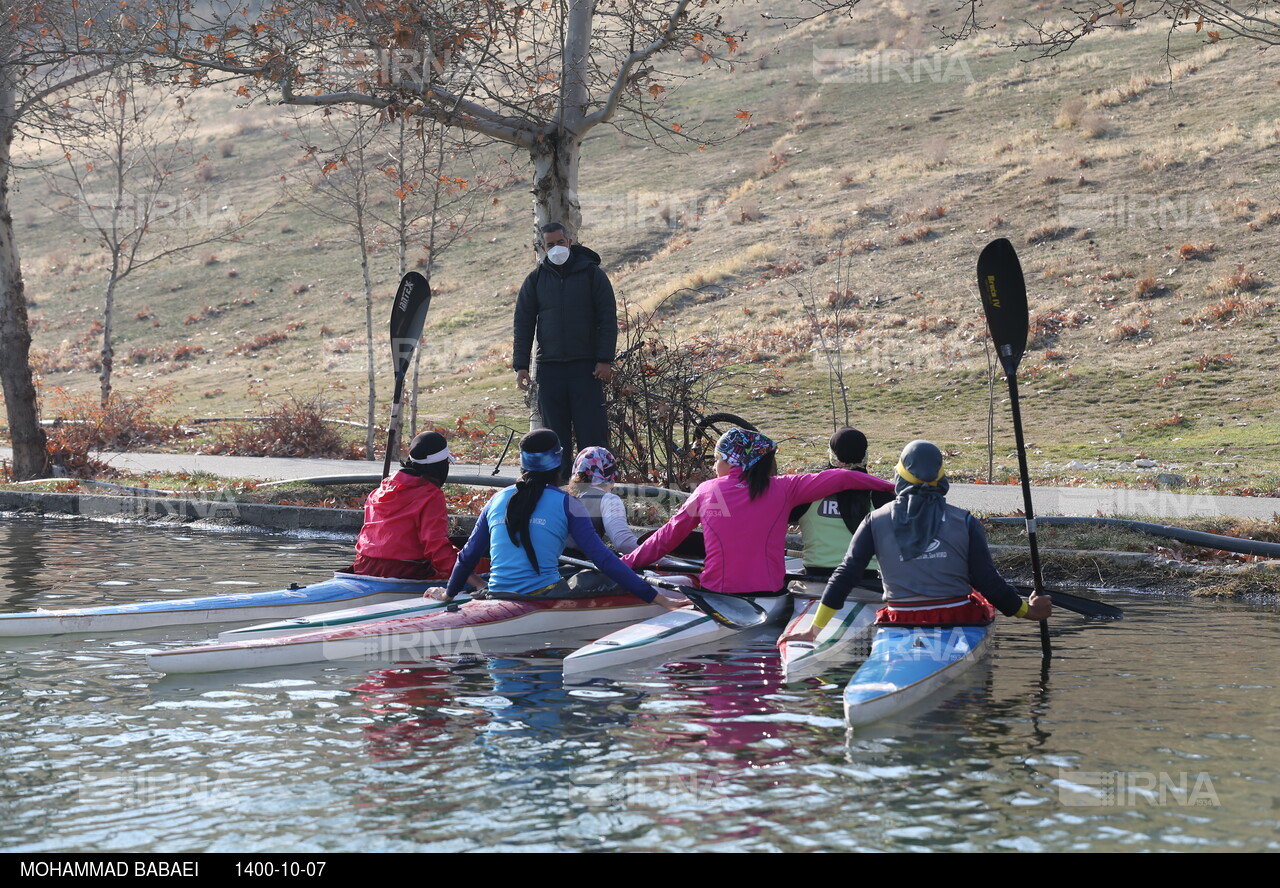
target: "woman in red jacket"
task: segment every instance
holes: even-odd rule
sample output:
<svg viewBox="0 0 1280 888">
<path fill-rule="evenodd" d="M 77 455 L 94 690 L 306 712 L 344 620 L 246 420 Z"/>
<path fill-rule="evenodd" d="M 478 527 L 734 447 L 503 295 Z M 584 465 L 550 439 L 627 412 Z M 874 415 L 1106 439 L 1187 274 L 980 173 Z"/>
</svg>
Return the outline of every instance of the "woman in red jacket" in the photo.
<svg viewBox="0 0 1280 888">
<path fill-rule="evenodd" d="M 371 576 L 434 580 L 448 578 L 456 562 L 457 551 L 449 540 L 447 505 L 441 488 L 446 481 L 452 459 L 445 438 L 436 432 L 418 434 L 413 440 L 398 472 L 383 480 L 379 488 L 370 494 L 365 503 L 365 520 L 357 541 L 353 573 Z"/>
</svg>

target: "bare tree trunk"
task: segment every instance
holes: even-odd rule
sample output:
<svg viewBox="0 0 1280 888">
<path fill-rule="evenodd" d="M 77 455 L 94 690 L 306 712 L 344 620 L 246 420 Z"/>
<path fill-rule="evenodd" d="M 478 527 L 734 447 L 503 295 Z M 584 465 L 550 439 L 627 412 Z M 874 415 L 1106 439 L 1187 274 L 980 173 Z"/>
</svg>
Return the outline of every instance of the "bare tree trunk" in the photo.
<svg viewBox="0 0 1280 888">
<path fill-rule="evenodd" d="M 15 89 L 10 77 L 16 73 L 14 66 L 0 66 L 0 383 L 3 387 L 9 435 L 13 451 L 13 473 L 16 481 L 48 476 L 48 460 L 45 434 L 39 423 L 37 398 L 29 361 L 31 339 L 24 286 L 9 200 L 9 183 L 11 172 L 11 148 L 16 126 Z"/>
<path fill-rule="evenodd" d="M 111 341 L 111 327 L 115 318 L 115 288 L 116 280 L 115 269 L 111 269 L 110 279 L 106 283 L 106 301 L 102 309 L 102 368 L 97 375 L 101 388 L 102 407 L 107 407 L 111 399 L 111 370 L 115 365 L 115 348 Z"/>
<path fill-rule="evenodd" d="M 365 291 L 365 302 L 367 349 L 366 347 L 367 364 L 368 398 L 366 424 L 367 428 L 366 441 L 366 459 L 375 461 L 375 435 L 376 381 L 374 353 L 373 300 L 373 286 L 369 269 L 368 248 L 364 226 L 362 211 L 357 208 L 358 220 L 357 229 L 359 233 L 360 261 Z"/>
<path fill-rule="evenodd" d="M 582 219 L 578 191 L 578 176 L 580 156 L 580 141 L 572 134 L 553 130 L 540 136 L 530 153 L 534 170 L 533 191 L 535 202 L 535 222 L 538 228 L 550 222 L 562 222 L 577 239 Z"/>
<path fill-rule="evenodd" d="M 107 407 L 111 399 L 111 371 L 115 365 L 115 345 L 111 344 L 111 329 L 115 324 L 115 286 L 120 283 L 120 250 L 117 246 L 111 257 L 111 274 L 106 281 L 106 297 L 102 306 L 102 368 L 97 377 L 101 383 L 102 407 Z M 116 206 L 119 206 L 119 198 L 116 198 Z"/>
</svg>

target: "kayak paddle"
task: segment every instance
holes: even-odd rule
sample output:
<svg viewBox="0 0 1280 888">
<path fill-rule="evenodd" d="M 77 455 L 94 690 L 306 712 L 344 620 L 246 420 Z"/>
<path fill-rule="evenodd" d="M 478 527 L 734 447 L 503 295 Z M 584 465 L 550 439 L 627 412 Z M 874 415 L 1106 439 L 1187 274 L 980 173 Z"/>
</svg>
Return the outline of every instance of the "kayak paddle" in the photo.
<svg viewBox="0 0 1280 888">
<path fill-rule="evenodd" d="M 1083 616 L 1113 620 L 1123 619 L 1123 611 L 1119 608 L 1097 600 L 1069 593 L 1058 587 L 1044 587 L 1040 592 L 1049 594 L 1055 605 Z M 883 601 L 883 588 L 878 580 L 864 578 L 849 592 L 849 600 L 877 603 Z M 658 564 L 679 572 L 700 572 L 703 564 L 693 559 L 678 559 L 667 555 Z M 804 582 L 825 581 L 825 578 L 799 573 L 787 572 L 786 580 Z M 793 587 L 791 593 L 800 598 L 820 598 L 822 593 L 801 591 Z M 1021 590 L 1028 587 L 1016 586 Z"/>
<path fill-rule="evenodd" d="M 1055 606 L 1088 617 L 1114 620 L 1123 619 L 1123 612 L 1120 608 L 1092 599 L 1067 593 L 1059 589 L 1054 588 L 1041 590 L 1049 594 Z"/>
<path fill-rule="evenodd" d="M 402 422 L 401 412 L 404 383 L 409 363 L 421 337 L 431 297 L 429 280 L 419 273 L 411 270 L 402 278 L 394 300 L 390 323 L 390 334 L 394 365 L 395 388 L 388 433 L 388 439 L 382 477 L 389 476 L 392 459 L 398 455 Z"/>
<path fill-rule="evenodd" d="M 757 627 L 769 621 L 768 613 L 759 605 L 748 597 L 709 592 L 648 577 L 641 577 L 650 585 L 684 595 L 696 608 L 721 625 L 736 630 L 742 630 Z M 594 563 L 561 555 L 560 563 L 590 569 L 597 569 Z"/>
<path fill-rule="evenodd" d="M 1027 465 L 1016 378 L 1017 369 L 1025 351 L 1029 327 L 1028 301 L 1023 273 L 1013 245 L 1004 237 L 990 243 L 982 250 L 977 263 L 978 284 L 990 333 L 1008 382 L 1034 583 L 1035 592 L 1042 595 L 1043 583 L 1037 545 L 1036 530 Z M 1043 658 L 1046 662 L 1052 657 L 1047 620 L 1041 620 L 1040 631 Z"/>
<path fill-rule="evenodd" d="M 682 594 L 699 610 L 721 625 L 734 630 L 743 630 L 763 625 L 769 620 L 769 615 L 762 607 L 749 597 L 709 592 L 646 577 L 646 582 L 664 589 Z"/>
</svg>

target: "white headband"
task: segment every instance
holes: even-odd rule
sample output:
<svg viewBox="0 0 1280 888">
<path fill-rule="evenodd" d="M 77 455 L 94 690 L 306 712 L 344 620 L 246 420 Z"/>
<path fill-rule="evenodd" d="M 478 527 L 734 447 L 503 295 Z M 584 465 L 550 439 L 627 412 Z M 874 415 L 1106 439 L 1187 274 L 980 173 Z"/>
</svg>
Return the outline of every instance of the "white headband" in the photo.
<svg viewBox="0 0 1280 888">
<path fill-rule="evenodd" d="M 447 444 L 442 450 L 433 453 L 422 459 L 415 459 L 409 454 L 405 461 L 409 463 L 421 465 L 427 465 L 436 463 L 447 460 L 453 461 Z"/>
</svg>

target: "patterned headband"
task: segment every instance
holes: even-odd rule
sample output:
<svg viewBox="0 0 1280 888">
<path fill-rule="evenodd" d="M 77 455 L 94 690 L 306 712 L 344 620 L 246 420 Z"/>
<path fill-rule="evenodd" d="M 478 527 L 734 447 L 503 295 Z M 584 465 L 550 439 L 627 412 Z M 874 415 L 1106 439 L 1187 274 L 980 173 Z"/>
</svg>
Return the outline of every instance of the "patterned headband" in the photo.
<svg viewBox="0 0 1280 888">
<path fill-rule="evenodd" d="M 585 449 L 578 454 L 573 466 L 573 473 L 586 475 L 589 483 L 598 484 L 613 481 L 616 470 L 616 462 L 611 452 L 604 447 L 594 446 Z"/>
<path fill-rule="evenodd" d="M 776 444 L 766 436 L 758 432 L 738 428 L 734 428 L 723 434 L 716 445 L 716 454 L 730 464 L 747 470 L 762 458 L 776 451 Z"/>
</svg>

